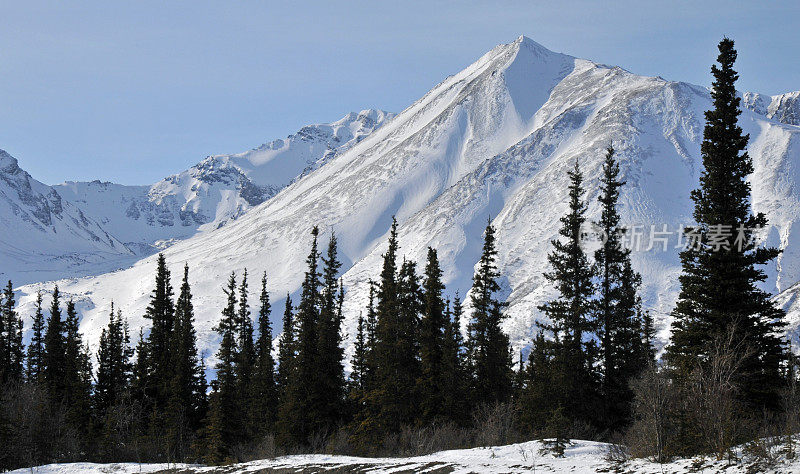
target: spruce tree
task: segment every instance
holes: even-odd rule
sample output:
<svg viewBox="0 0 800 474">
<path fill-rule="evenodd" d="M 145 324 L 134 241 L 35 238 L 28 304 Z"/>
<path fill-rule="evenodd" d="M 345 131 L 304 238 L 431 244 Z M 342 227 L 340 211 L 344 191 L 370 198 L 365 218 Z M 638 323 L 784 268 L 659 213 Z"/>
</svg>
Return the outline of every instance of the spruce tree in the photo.
<svg viewBox="0 0 800 474">
<path fill-rule="evenodd" d="M 344 351 L 341 345 L 342 304 L 344 293 L 338 277 L 341 264 L 338 259 L 337 238 L 332 232 L 326 254 L 322 259 L 323 263 L 321 301 L 317 331 L 318 341 L 316 368 L 316 382 L 313 389 L 316 393 L 311 397 L 315 400 L 314 407 L 314 425 L 311 432 L 330 432 L 340 424 L 343 416 L 345 397 Z"/>
<path fill-rule="evenodd" d="M 275 372 L 275 363 L 272 353 L 272 333 L 270 321 L 271 307 L 267 285 L 267 276 L 265 271 L 261 283 L 261 290 L 259 299 L 260 305 L 258 316 L 258 336 L 255 347 L 256 362 L 254 368 L 252 386 L 252 416 L 257 429 L 255 433 L 259 436 L 265 436 L 273 431 L 276 417 L 277 403 L 277 392 Z"/>
<path fill-rule="evenodd" d="M 739 75 L 733 68 L 737 55 L 732 39 L 724 38 L 718 45 L 719 55 L 711 70 L 714 80 L 711 93 L 714 108 L 705 113 L 706 122 L 701 149 L 703 164 L 699 187 L 690 194 L 694 204 L 694 233 L 700 236 L 700 244 L 690 246 L 681 252 L 682 273 L 679 279 L 681 286 L 678 302 L 673 312 L 674 321 L 671 341 L 665 356 L 676 380 L 680 381 L 707 359 L 715 340 L 732 331 L 734 347 L 743 345 L 748 347 L 735 381 L 740 391 L 740 400 L 753 409 L 778 409 L 780 391 L 785 384 L 782 368 L 787 358 L 787 351 L 779 334 L 785 326 L 784 311 L 776 307 L 768 294 L 756 286 L 767 278 L 761 267 L 779 255 L 779 249 L 761 247 L 755 242 L 756 232 L 768 224 L 764 213 L 753 214 L 751 207 L 751 190 L 748 178 L 754 171 L 752 159 L 745 150 L 749 139 L 739 126 L 740 99 L 734 87 Z"/>
<path fill-rule="evenodd" d="M 32 337 L 27 352 L 27 358 L 26 377 L 29 382 L 34 383 L 38 383 L 43 382 L 45 348 L 44 343 L 45 320 L 43 315 L 42 306 L 43 300 L 41 291 L 38 291 L 36 300 L 32 326 Z"/>
<path fill-rule="evenodd" d="M 355 400 L 361 397 L 364 386 L 364 381 L 366 377 L 367 363 L 367 351 L 366 326 L 363 314 L 359 312 L 359 317 L 357 323 L 357 329 L 355 339 L 353 346 L 354 347 L 353 354 L 351 361 L 350 387 L 349 388 L 350 398 Z"/>
<path fill-rule="evenodd" d="M 301 296 L 297 311 L 297 334 L 295 344 L 296 351 L 292 368 L 286 381 L 285 393 L 280 402 L 278 413 L 276 436 L 279 443 L 283 446 L 305 446 L 317 425 L 318 420 L 314 419 L 318 392 L 314 389 L 319 375 L 316 369 L 316 365 L 319 359 L 318 353 L 319 343 L 318 334 L 321 302 L 319 262 L 318 239 L 318 227 L 312 228 L 312 243 L 311 250 L 306 260 L 307 268 L 301 290 Z"/>
<path fill-rule="evenodd" d="M 377 443 L 390 433 L 398 430 L 405 420 L 404 406 L 406 402 L 398 395 L 408 398 L 408 393 L 399 392 L 401 381 L 399 375 L 407 369 L 400 366 L 402 357 L 395 350 L 399 344 L 401 330 L 398 326 L 400 322 L 399 308 L 400 304 L 397 259 L 399 245 L 397 239 L 397 223 L 394 217 L 389 235 L 387 252 L 383 256 L 383 263 L 377 290 L 373 296 L 372 286 L 369 311 L 371 313 L 376 296 L 374 334 L 370 339 L 370 348 L 367 359 L 369 377 L 362 404 L 353 421 L 354 430 L 351 441 L 357 449 L 363 452 L 375 452 Z"/>
<path fill-rule="evenodd" d="M 74 302 L 71 298 L 66 304 L 66 317 L 63 324 L 64 330 L 64 378 L 63 385 L 64 389 L 63 402 L 66 408 L 66 421 L 74 429 L 83 448 L 87 448 L 89 434 L 87 429 L 91 424 L 92 392 L 92 366 L 88 346 L 84 344 L 79 329 L 79 319 Z"/>
<path fill-rule="evenodd" d="M 278 368 L 276 384 L 278 391 L 279 399 L 283 398 L 294 361 L 296 340 L 295 339 L 295 324 L 293 312 L 293 305 L 290 295 L 287 293 L 285 301 L 285 305 L 282 322 L 282 331 L 278 345 Z"/>
<path fill-rule="evenodd" d="M 548 423 L 559 408 L 563 409 L 564 402 L 560 390 L 563 386 L 562 378 L 564 374 L 557 365 L 555 358 L 554 349 L 560 345 L 560 339 L 546 340 L 542 330 L 539 330 L 532 343 L 527 364 L 523 370 L 521 392 L 519 397 L 521 410 L 520 421 L 524 429 L 533 434 L 541 433 L 547 436 L 558 437 L 560 433 L 556 432 L 544 433 Z"/>
<path fill-rule="evenodd" d="M 131 392 L 133 400 L 140 404 L 145 405 L 147 401 L 148 385 L 150 382 L 148 371 L 147 350 L 147 342 L 144 336 L 143 329 L 140 328 L 138 337 L 134 352 L 135 354 L 131 384 Z"/>
<path fill-rule="evenodd" d="M 468 396 L 467 369 L 464 359 L 464 343 L 461 332 L 461 319 L 463 312 L 462 305 L 457 292 L 456 294 L 451 312 L 449 299 L 445 304 L 445 329 L 444 334 L 442 372 L 443 376 L 442 397 L 442 406 L 441 411 L 444 419 L 459 424 L 465 423 L 469 419 L 468 404 Z"/>
<path fill-rule="evenodd" d="M 553 271 L 544 274 L 545 278 L 556 286 L 558 297 L 538 307 L 550 321 L 538 325 L 550 334 L 553 345 L 552 355 L 558 376 L 552 383 L 556 390 L 558 406 L 553 413 L 553 427 L 559 432 L 565 418 L 573 422 L 594 423 L 597 417 L 599 400 L 598 390 L 599 378 L 596 372 L 597 349 L 594 339 L 596 324 L 592 316 L 594 287 L 592 279 L 593 269 L 581 244 L 586 208 L 584 201 L 583 176 L 576 161 L 574 168 L 568 174 L 570 179 L 569 194 L 569 212 L 561 218 L 560 237 L 566 240 L 555 239 L 551 241 L 553 249 L 547 258 Z"/>
<path fill-rule="evenodd" d="M 197 351 L 191 288 L 189 282 L 189 268 L 187 263 L 184 267 L 183 278 L 175 306 L 171 348 L 171 362 L 172 372 L 171 381 L 168 391 L 169 396 L 166 415 L 168 450 L 173 459 L 184 459 L 187 455 L 194 432 L 200 428 L 206 409 L 205 376 Z"/>
<path fill-rule="evenodd" d="M 230 457 L 233 444 L 238 441 L 238 412 L 236 374 L 237 347 L 236 342 L 238 322 L 237 305 L 237 289 L 235 273 L 231 273 L 226 286 L 223 290 L 226 297 L 226 304 L 222 312 L 222 316 L 218 324 L 214 329 L 221 338 L 220 345 L 217 353 L 216 378 L 212 383 L 212 393 L 207 424 L 204 430 L 204 440 L 208 458 L 215 463 Z"/>
<path fill-rule="evenodd" d="M 244 270 L 239 288 L 239 299 L 237 313 L 237 353 L 235 367 L 235 371 L 237 390 L 237 400 L 239 407 L 236 413 L 239 417 L 238 425 L 240 430 L 237 435 L 240 440 L 245 440 L 253 436 L 257 428 L 254 424 L 252 409 L 253 405 L 252 394 L 252 378 L 255 361 L 254 330 L 251 318 L 248 300 L 248 292 L 247 269 Z"/>
<path fill-rule="evenodd" d="M 148 384 L 148 396 L 157 412 L 164 410 L 169 399 L 172 382 L 172 347 L 174 324 L 174 313 L 173 290 L 170 280 L 170 274 L 163 254 L 158 255 L 154 288 L 144 317 L 153 323 L 147 340 L 145 357 L 146 357 Z M 162 415 L 156 415 L 155 421 L 159 420 Z"/>
<path fill-rule="evenodd" d="M 60 403 L 65 392 L 64 386 L 66 369 L 64 327 L 61 314 L 59 289 L 56 285 L 53 291 L 50 312 L 44 337 L 43 376 L 44 383 L 49 395 L 54 403 Z"/>
<path fill-rule="evenodd" d="M 468 326 L 469 339 L 467 343 L 471 375 L 471 401 L 477 406 L 507 401 L 511 397 L 513 372 L 509 338 L 501 330 L 500 325 L 503 317 L 502 311 L 506 304 L 496 299 L 495 293 L 501 289 L 497 281 L 500 276 L 496 266 L 497 253 L 494 228 L 489 222 L 484 233 L 484 240 L 481 257 L 474 275 L 471 296 L 473 311 L 472 318 Z"/>
<path fill-rule="evenodd" d="M 419 337 L 421 372 L 418 382 L 418 389 L 420 400 L 420 421 L 425 424 L 441 419 L 445 392 L 445 356 L 444 351 L 449 341 L 445 339 L 445 329 L 452 333 L 449 319 L 445 314 L 445 306 L 442 294 L 445 285 L 441 282 L 442 274 L 435 248 L 428 247 L 427 260 L 423 285 L 423 300 L 422 315 L 419 327 Z"/>
<path fill-rule="evenodd" d="M 404 259 L 398 273 L 397 288 L 398 311 L 394 329 L 395 335 L 392 359 L 396 369 L 395 380 L 389 381 L 383 378 L 382 382 L 387 389 L 392 390 L 406 395 L 394 401 L 395 410 L 392 414 L 397 416 L 398 427 L 416 422 L 418 417 L 419 395 L 417 388 L 417 384 L 421 376 L 419 337 L 419 330 L 420 318 L 423 306 L 423 293 L 421 285 L 421 280 L 417 272 L 416 262 Z"/>
<path fill-rule="evenodd" d="M 363 382 L 365 391 L 372 387 L 375 373 L 375 357 L 376 353 L 375 348 L 376 340 L 377 314 L 375 306 L 376 290 L 376 283 L 370 278 L 369 283 L 368 305 L 365 323 L 365 366 Z"/>
<path fill-rule="evenodd" d="M 127 329 L 127 325 L 119 311 L 115 314 L 113 301 L 112 302 L 108 326 L 101 331 L 97 355 L 97 373 L 94 391 L 94 405 L 96 413 L 102 419 L 109 415 L 110 411 L 129 389 L 133 370 L 132 356 L 134 351 L 130 346 L 130 338 Z"/>
<path fill-rule="evenodd" d="M 10 383 L 15 384 L 22 382 L 24 375 L 23 321 L 15 309 L 15 301 L 12 283 L 8 281 L 0 299 L 3 303 L 0 307 L 0 386 Z"/>
<path fill-rule="evenodd" d="M 615 150 L 609 145 L 606 153 L 601 180 L 601 192 L 598 199 L 601 205 L 601 218 L 596 224 L 602 233 L 602 243 L 595 253 L 594 273 L 597 277 L 598 296 L 594 303 L 594 318 L 596 322 L 602 371 L 601 392 L 603 407 L 600 422 L 604 428 L 615 432 L 621 430 L 629 421 L 633 393 L 630 389 L 630 382 L 646 368 L 649 361 L 645 355 L 641 301 L 638 292 L 641 282 L 641 276 L 631 269 L 630 249 L 624 248 L 621 241 L 625 230 L 620 226 L 620 216 L 617 209 L 620 189 L 625 183 L 619 179 L 619 166 L 614 157 Z"/>
</svg>

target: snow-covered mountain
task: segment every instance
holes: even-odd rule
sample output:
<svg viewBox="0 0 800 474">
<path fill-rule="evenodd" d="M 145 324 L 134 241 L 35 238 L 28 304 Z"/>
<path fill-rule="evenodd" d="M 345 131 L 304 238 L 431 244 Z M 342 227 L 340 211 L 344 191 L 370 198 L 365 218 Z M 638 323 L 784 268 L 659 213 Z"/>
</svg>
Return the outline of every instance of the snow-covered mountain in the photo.
<svg viewBox="0 0 800 474">
<path fill-rule="evenodd" d="M 131 261 L 133 254 L 125 245 L 79 208 L 61 197 L 55 189 L 32 178 L 27 172 L 20 168 L 16 159 L 0 149 L 0 249 L 0 281 L 11 279 L 16 283 L 40 280 L 46 278 L 61 278 L 79 267 L 92 267 L 110 261 Z"/>
<path fill-rule="evenodd" d="M 757 113 L 786 124 L 793 125 L 800 125 L 800 91 L 795 91 L 774 96 L 765 96 L 761 94 L 748 92 L 744 94 L 743 106 Z"/>
<path fill-rule="evenodd" d="M 392 214 L 398 217 L 401 255 L 422 262 L 428 245 L 438 248 L 449 292 L 467 292 L 488 218 L 497 229 L 502 290 L 509 303 L 504 327 L 518 349 L 529 343 L 540 305 L 553 291 L 543 278 L 551 239 L 557 236 L 558 218 L 566 211 L 567 173 L 577 159 L 586 177 L 590 216 L 598 216 L 598 179 L 605 148 L 613 142 L 627 186 L 621 196 L 623 221 L 649 231 L 651 226 L 677 231 L 681 224 L 691 224 L 690 190 L 696 187 L 701 168 L 700 151 L 704 111 L 712 107 L 708 90 L 691 84 L 635 75 L 625 70 L 553 52 L 524 36 L 511 43 L 498 46 L 459 73 L 449 77 L 385 125 L 311 171 L 231 223 L 174 244 L 164 252 L 172 268 L 189 262 L 201 348 L 212 354 L 217 346 L 212 329 L 223 303 L 220 285 L 231 271 L 267 272 L 274 307 L 280 307 L 279 297 L 300 287 L 313 224 L 320 225 L 323 236 L 337 232 L 344 268 L 346 328 L 349 334 L 366 303 L 366 281 L 377 276 Z M 788 98 L 772 109 L 773 99 L 765 108 L 750 107 L 741 116 L 741 126 L 751 135 L 750 150 L 756 170 L 752 178 L 754 207 L 770 217 L 765 239 L 785 250 L 770 272 L 769 290 L 784 291 L 800 280 L 800 151 L 800 127 L 790 124 Z M 112 300 L 122 308 L 134 329 L 146 325 L 142 316 L 152 284 L 155 257 L 147 257 L 125 270 L 94 277 L 59 281 L 60 288 L 76 298 L 84 315 L 82 326 L 93 343 L 97 339 Z M 644 247 L 634 254 L 634 265 L 643 274 L 645 303 L 657 318 L 662 340 L 667 337 L 670 310 L 677 294 L 678 259 L 674 234 L 666 251 Z M 21 287 L 22 304 L 29 307 L 35 291 L 53 284 Z"/>
<path fill-rule="evenodd" d="M 198 232 L 219 228 L 242 215 L 251 208 L 267 200 L 293 181 L 317 168 L 333 157 L 347 150 L 377 129 L 395 114 L 377 110 L 364 110 L 359 113 L 350 113 L 334 123 L 310 125 L 284 139 L 275 140 L 240 154 L 210 156 L 191 168 L 162 180 L 151 186 L 128 186 L 105 182 L 67 182 L 54 187 L 63 198 L 72 202 L 86 214 L 92 216 L 110 232 L 138 254 L 147 255 L 174 242 L 191 236 Z"/>
</svg>

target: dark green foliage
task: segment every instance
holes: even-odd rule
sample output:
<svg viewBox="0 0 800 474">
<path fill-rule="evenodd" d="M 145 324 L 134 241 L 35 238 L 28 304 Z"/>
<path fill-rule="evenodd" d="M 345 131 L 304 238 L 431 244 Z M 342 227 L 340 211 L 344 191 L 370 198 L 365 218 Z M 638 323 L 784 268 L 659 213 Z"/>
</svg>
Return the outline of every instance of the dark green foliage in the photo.
<svg viewBox="0 0 800 474">
<path fill-rule="evenodd" d="M 42 373 L 45 386 L 50 395 L 56 397 L 65 393 L 66 367 L 64 326 L 63 324 L 60 306 L 60 295 L 58 287 L 55 285 L 52 295 L 52 300 L 50 308 L 50 315 L 47 322 L 47 327 L 44 337 L 44 343 L 43 366 Z M 57 403 L 61 400 L 53 400 Z"/>
<path fill-rule="evenodd" d="M 344 294 L 341 282 L 338 278 L 341 265 L 337 257 L 337 238 L 332 232 L 326 254 L 322 259 L 323 263 L 321 301 L 317 332 L 318 342 L 315 383 L 313 388 L 314 410 L 312 433 L 332 433 L 343 421 L 345 396 L 344 353 L 341 342 L 342 305 Z"/>
<path fill-rule="evenodd" d="M 158 255 L 154 288 L 144 317 L 150 320 L 152 325 L 147 340 L 146 349 L 143 355 L 147 374 L 146 395 L 156 412 L 163 412 L 169 400 L 172 374 L 172 347 L 174 323 L 174 313 L 173 290 L 170 280 L 170 274 L 163 254 Z M 155 422 L 161 417 L 157 414 Z"/>
<path fill-rule="evenodd" d="M 469 417 L 467 368 L 464 358 L 464 343 L 461 332 L 461 318 L 463 314 L 462 304 L 457 293 L 453 302 L 453 309 L 451 313 L 449 300 L 445 304 L 445 324 L 442 354 L 442 376 L 441 397 L 442 401 L 441 410 L 443 419 L 460 425 L 465 424 Z"/>
<path fill-rule="evenodd" d="M 282 323 L 282 332 L 279 339 L 278 350 L 278 370 L 276 383 L 278 390 L 279 399 L 285 396 L 284 393 L 288 383 L 288 379 L 294 362 L 296 341 L 296 331 L 293 313 L 293 304 L 290 296 L 287 292 Z"/>
<path fill-rule="evenodd" d="M 653 361 L 650 357 L 650 347 L 645 347 L 645 338 L 642 333 L 644 324 L 640 298 L 638 292 L 641 282 L 641 276 L 631 269 L 630 250 L 623 247 L 621 241 L 624 233 L 617 208 L 620 190 L 625 183 L 619 179 L 620 169 L 614 157 L 614 147 L 608 147 L 604 163 L 599 200 L 601 207 L 601 219 L 595 224 L 602 231 L 602 244 L 595 252 L 594 272 L 597 277 L 597 298 L 594 302 L 594 316 L 597 326 L 602 374 L 601 393 L 603 407 L 599 422 L 607 430 L 617 432 L 630 422 L 630 408 L 633 397 L 629 384 Z"/>
<path fill-rule="evenodd" d="M 196 342 L 196 333 L 194 327 L 194 310 L 191 289 L 189 282 L 189 269 L 188 264 L 184 266 L 183 278 L 178 298 L 175 303 L 174 326 L 172 331 L 171 358 L 172 377 L 170 382 L 167 415 L 167 440 L 170 457 L 174 459 L 186 459 L 196 431 L 200 428 L 206 413 L 206 393 L 205 374 L 198 356 Z"/>
<path fill-rule="evenodd" d="M 45 350 L 44 341 L 45 321 L 42 309 L 42 304 L 43 300 L 41 292 L 37 292 L 35 311 L 33 318 L 32 331 L 32 338 L 27 350 L 27 358 L 26 377 L 29 382 L 36 383 L 43 382 L 44 363 L 44 356 Z"/>
<path fill-rule="evenodd" d="M 471 379 L 471 401 L 476 406 L 493 404 L 507 401 L 511 398 L 513 373 L 512 360 L 508 336 L 503 333 L 500 326 L 503 317 L 502 311 L 506 304 L 496 299 L 495 293 L 501 289 L 497 281 L 500 276 L 496 265 L 497 252 L 494 227 L 489 222 L 484 233 L 484 240 L 481 257 L 473 281 L 471 300 L 473 311 L 471 320 L 468 326 L 469 337 L 467 345 Z"/>
<path fill-rule="evenodd" d="M 218 462 L 217 454 L 225 458 L 230 456 L 230 449 L 237 440 L 239 429 L 237 422 L 239 418 L 237 397 L 236 370 L 237 349 L 236 342 L 239 315 L 236 310 L 237 298 L 237 290 L 235 273 L 231 273 L 226 286 L 223 290 L 226 296 L 226 304 L 222 312 L 221 320 L 214 329 L 221 338 L 220 345 L 217 353 L 216 378 L 212 383 L 213 392 L 211 396 L 210 410 L 205 434 L 205 447 L 209 456 L 214 455 L 214 462 Z"/>
<path fill-rule="evenodd" d="M 112 302 L 108 326 L 101 331 L 97 356 L 98 369 L 94 391 L 94 406 L 98 417 L 102 420 L 109 416 L 110 409 L 129 391 L 133 370 L 132 356 L 134 351 L 130 346 L 130 340 L 127 324 L 119 310 L 115 315 L 114 306 Z"/>
<path fill-rule="evenodd" d="M 749 138 L 738 125 L 741 98 L 736 94 L 735 85 L 738 75 L 733 68 L 737 55 L 732 39 L 724 38 L 719 44 L 719 57 L 711 69 L 714 80 L 712 89 L 713 109 L 706 112 L 706 122 L 701 150 L 704 169 L 700 178 L 700 187 L 692 192 L 696 225 L 692 230 L 701 237 L 701 245 L 693 246 L 681 252 L 682 271 L 679 300 L 674 311 L 673 335 L 665 357 L 676 380 L 685 380 L 707 357 L 713 341 L 730 331 L 734 331 L 734 341 L 747 345 L 750 351 L 737 372 L 735 382 L 741 391 L 740 400 L 753 409 L 778 410 L 779 393 L 785 382 L 782 370 L 786 360 L 786 348 L 778 334 L 785 327 L 784 312 L 772 303 L 769 295 L 756 286 L 767 277 L 759 267 L 773 260 L 780 251 L 775 248 L 758 247 L 753 238 L 755 230 L 768 224 L 763 213 L 752 214 L 750 203 L 750 185 L 747 179 L 753 172 L 753 162 L 745 150 Z"/>
<path fill-rule="evenodd" d="M 235 413 L 238 418 L 236 423 L 239 427 L 236 437 L 240 442 L 252 437 L 257 429 L 253 422 L 252 411 L 254 402 L 252 388 L 252 379 L 255 362 L 254 330 L 250 314 L 248 299 L 248 293 L 247 270 L 245 268 L 239 288 L 239 297 L 236 327 L 237 331 L 236 342 L 236 355 L 235 368 L 236 388 L 238 408 Z"/>
<path fill-rule="evenodd" d="M 66 422 L 76 433 L 82 448 L 87 449 L 89 441 L 86 436 L 90 434 L 86 428 L 91 425 L 92 391 L 92 366 L 88 346 L 84 345 L 79 329 L 79 320 L 73 300 L 71 298 L 67 303 L 64 325 L 64 379 L 63 384 L 64 390 L 61 402 L 66 409 Z"/>
<path fill-rule="evenodd" d="M 383 256 L 383 263 L 377 291 L 370 299 L 370 308 L 373 308 L 373 299 L 376 295 L 378 300 L 375 310 L 374 336 L 370 342 L 371 346 L 367 359 L 370 370 L 367 387 L 363 399 L 363 405 L 353 421 L 354 431 L 351 441 L 358 449 L 366 451 L 374 450 L 376 440 L 383 440 L 388 433 L 396 432 L 403 423 L 407 423 L 411 417 L 409 402 L 412 398 L 413 385 L 415 377 L 412 371 L 416 361 L 408 368 L 406 354 L 411 348 L 399 346 L 407 339 L 403 335 L 413 329 L 401 326 L 401 304 L 400 291 L 401 283 L 398 275 L 397 254 L 399 247 L 397 239 L 397 221 L 393 219 L 389 237 L 387 252 Z M 406 281 L 406 289 L 410 290 L 411 281 Z M 406 268 L 406 276 L 410 279 L 409 268 Z M 407 306 L 412 301 L 405 301 Z M 404 312 L 412 309 L 407 307 Z"/>
<path fill-rule="evenodd" d="M 370 392 L 369 401 L 378 415 L 376 420 L 381 431 L 381 437 L 398 430 L 402 425 L 412 423 L 416 413 L 415 386 L 419 373 L 416 336 L 419 314 L 421 307 L 421 290 L 414 262 L 404 261 L 398 272 L 397 265 L 397 252 L 399 248 L 397 240 L 397 223 L 393 221 L 389 241 L 389 248 L 384 257 L 384 262 L 377 294 L 378 300 L 376 311 L 376 339 L 374 343 L 375 359 L 375 383 Z"/>
<path fill-rule="evenodd" d="M 375 306 L 376 290 L 376 283 L 370 279 L 369 282 L 369 291 L 367 313 L 364 324 L 365 336 L 365 364 L 363 382 L 365 392 L 373 385 L 375 375 L 375 359 L 376 353 L 375 348 L 376 340 L 377 314 Z"/>
<path fill-rule="evenodd" d="M 596 419 L 598 412 L 598 387 L 600 380 L 596 371 L 597 351 L 593 336 L 597 327 L 592 317 L 593 272 L 587 256 L 581 245 L 582 229 L 585 222 L 586 207 L 583 198 L 583 176 L 576 161 L 574 169 L 567 173 L 570 179 L 569 194 L 569 212 L 561 218 L 560 237 L 566 240 L 556 239 L 552 241 L 553 249 L 547 258 L 553 270 L 543 276 L 555 285 L 559 296 L 538 308 L 548 317 L 549 322 L 538 325 L 551 336 L 547 345 L 553 344 L 549 356 L 554 369 L 547 371 L 557 375 L 550 383 L 554 392 L 552 402 L 559 415 L 554 426 L 561 426 L 560 421 L 564 416 L 572 423 L 591 423 Z M 547 353 L 544 348 L 535 348 L 537 358 Z"/>
<path fill-rule="evenodd" d="M 16 384 L 23 381 L 24 371 L 23 321 L 15 309 L 15 299 L 12 284 L 10 280 L 0 296 L 0 387 L 11 383 Z"/>
<path fill-rule="evenodd" d="M 278 401 L 274 367 L 275 363 L 272 353 L 272 332 L 270 322 L 271 306 L 267 289 L 267 277 L 265 272 L 262 278 L 261 290 L 259 299 L 260 305 L 258 320 L 258 336 L 255 347 L 255 356 L 256 356 L 251 389 L 252 402 L 251 413 L 257 436 L 262 437 L 273 431 Z"/>
<path fill-rule="evenodd" d="M 279 406 L 276 433 L 277 442 L 282 446 L 305 445 L 316 428 L 312 414 L 315 409 L 315 397 L 316 365 L 319 359 L 318 355 L 319 341 L 318 335 L 319 311 L 321 306 L 319 261 L 318 240 L 318 227 L 313 227 L 312 232 L 312 243 L 311 250 L 306 260 L 307 268 L 301 291 L 301 297 L 297 310 L 296 318 L 297 330 L 292 368 L 288 375 Z"/>
<path fill-rule="evenodd" d="M 423 306 L 419 327 L 420 363 L 421 371 L 417 384 L 417 389 L 419 396 L 419 422 L 425 424 L 443 419 L 445 376 L 445 350 L 453 348 L 447 346 L 447 342 L 452 342 L 452 330 L 450 321 L 445 312 L 445 305 L 442 294 L 444 287 L 442 280 L 442 271 L 439 265 L 436 250 L 429 247 L 422 291 Z M 445 339 L 445 329 L 449 329 L 450 341 Z"/>
<path fill-rule="evenodd" d="M 368 349 L 366 335 L 366 324 L 363 316 L 360 312 L 357 324 L 357 330 L 353 347 L 354 347 L 353 356 L 351 361 L 352 371 L 351 369 L 349 392 L 351 398 L 360 398 L 364 387 L 364 382 L 366 377 L 367 367 L 367 351 Z"/>
</svg>

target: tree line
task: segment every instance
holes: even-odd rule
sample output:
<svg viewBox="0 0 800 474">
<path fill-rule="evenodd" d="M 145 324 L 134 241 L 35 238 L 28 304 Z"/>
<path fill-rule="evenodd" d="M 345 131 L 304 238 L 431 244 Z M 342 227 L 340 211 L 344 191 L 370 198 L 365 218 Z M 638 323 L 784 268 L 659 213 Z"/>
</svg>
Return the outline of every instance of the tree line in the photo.
<svg viewBox="0 0 800 474">
<path fill-rule="evenodd" d="M 351 357 L 346 361 L 342 333 L 344 292 L 336 236 L 331 232 L 322 251 L 319 230 L 314 226 L 298 302 L 287 294 L 280 335 L 274 344 L 267 273 L 262 274 L 253 308 L 247 271 L 231 273 L 222 290 L 220 318 L 214 328 L 220 339 L 213 380 L 207 385 L 205 356 L 198 353 L 188 264 L 184 267 L 176 298 L 165 256 L 159 254 L 146 316 L 151 328 L 131 336 L 125 317 L 112 305 L 95 354 L 91 354 L 78 329 L 79 317 L 71 299 L 64 302 L 55 286 L 47 318 L 39 292 L 27 349 L 11 281 L 0 299 L 0 382 L 3 388 L 0 415 L 0 469 L 63 461 L 199 461 L 218 464 L 284 453 L 317 451 L 371 455 L 394 455 L 544 437 L 557 455 L 563 452 L 570 437 L 627 442 L 635 453 L 663 458 L 701 452 L 727 453 L 734 444 L 754 437 L 755 428 L 741 429 L 744 413 L 758 413 L 765 418 L 791 413 L 785 398 L 795 381 L 794 360 L 781 336 L 784 315 L 756 285 L 766 277 L 759 267 L 777 257 L 778 250 L 756 246 L 755 238 L 743 247 L 731 244 L 721 251 L 706 244 L 682 251 L 681 291 L 673 315 L 672 339 L 657 362 L 653 321 L 640 298 L 641 276 L 633 269 L 617 204 L 624 183 L 613 147 L 607 147 L 600 179 L 600 217 L 595 223 L 606 237 L 591 255 L 582 244 L 587 208 L 584 177 L 577 160 L 568 173 L 568 209 L 548 257 L 550 270 L 544 275 L 557 295 L 537 308 L 545 317 L 536 325 L 527 359 L 517 358 L 502 327 L 506 303 L 501 300 L 495 228 L 488 222 L 466 306 L 458 294 L 447 295 L 436 248 L 428 248 L 424 263 L 403 258 L 394 219 L 380 266 L 368 286 L 368 304 L 358 316 Z M 720 42 L 718 64 L 712 67 L 714 109 L 707 112 L 702 150 L 704 170 L 694 193 L 696 231 L 702 236 L 718 225 L 755 229 L 766 225 L 765 215 L 751 213 L 748 177 L 754 170 L 746 149 L 747 137 L 737 125 L 740 98 L 736 97 L 733 41 Z"/>
</svg>

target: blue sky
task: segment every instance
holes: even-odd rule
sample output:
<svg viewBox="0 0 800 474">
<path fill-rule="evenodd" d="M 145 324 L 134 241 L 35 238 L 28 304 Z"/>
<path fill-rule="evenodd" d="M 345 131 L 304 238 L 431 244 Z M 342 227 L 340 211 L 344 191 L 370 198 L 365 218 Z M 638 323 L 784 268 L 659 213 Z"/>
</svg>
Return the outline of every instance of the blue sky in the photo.
<svg viewBox="0 0 800 474">
<path fill-rule="evenodd" d="M 106 1 L 48 2 L 7 0 L 0 3 L 0 147 L 15 156 L 34 177 L 50 184 L 68 180 L 108 180 L 128 184 L 148 184 L 190 166 L 209 154 L 239 152 L 293 132 L 304 124 L 337 120 L 347 112 L 373 107 L 399 112 L 447 76 L 457 72 L 497 44 L 510 42 L 522 33 L 552 50 L 623 67 L 636 73 L 708 85 L 717 42 L 725 34 L 735 39 L 739 53 L 740 89 L 772 94 L 800 89 L 800 2 L 590 1 L 427 1 L 415 2 L 307 1 L 299 2 L 207 1 Z"/>
</svg>

